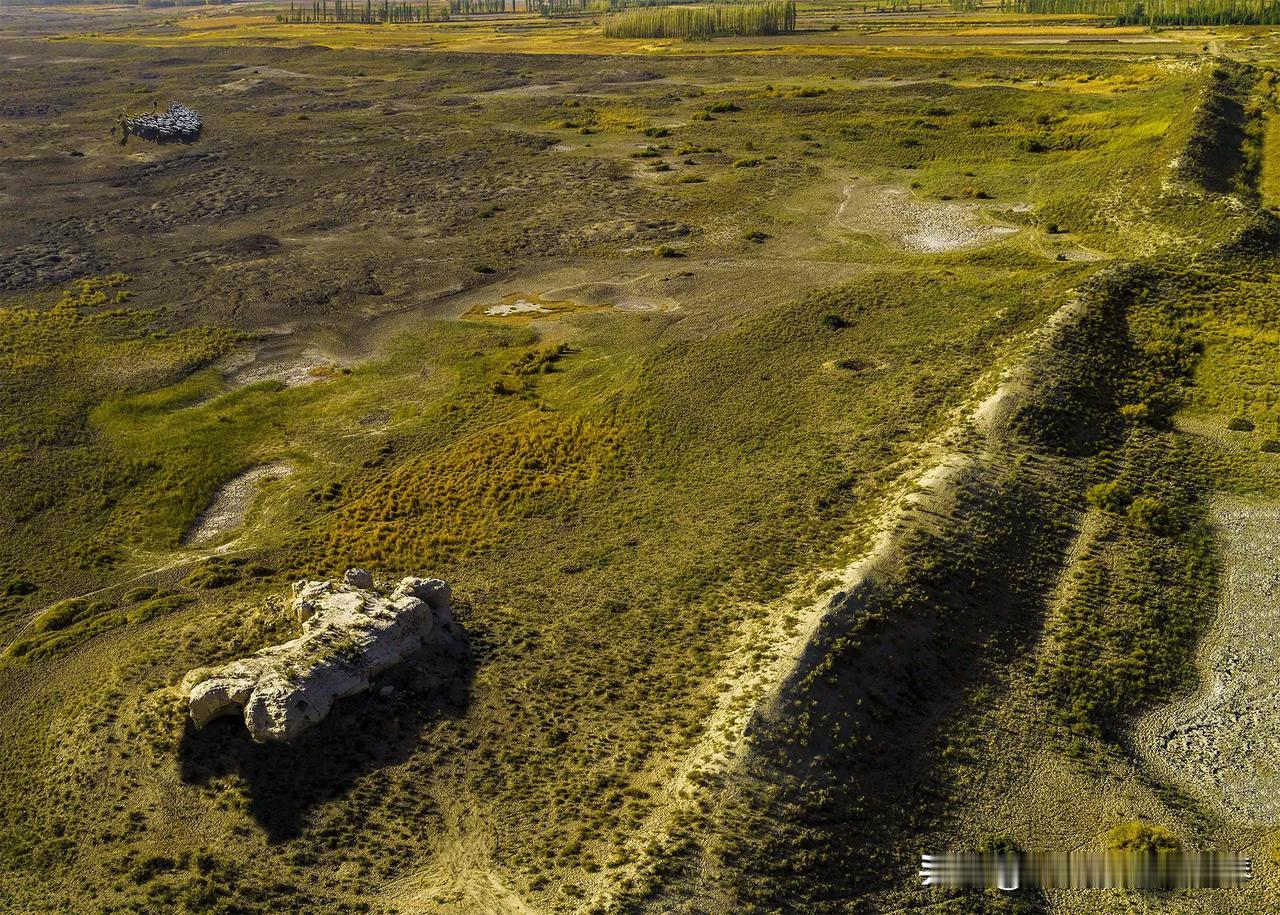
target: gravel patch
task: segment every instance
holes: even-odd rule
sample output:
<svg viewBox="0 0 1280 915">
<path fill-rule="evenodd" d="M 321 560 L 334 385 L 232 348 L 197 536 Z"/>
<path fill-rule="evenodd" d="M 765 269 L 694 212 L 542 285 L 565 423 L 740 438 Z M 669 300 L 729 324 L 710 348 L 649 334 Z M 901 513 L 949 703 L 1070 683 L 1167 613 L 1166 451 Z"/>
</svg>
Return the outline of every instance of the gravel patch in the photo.
<svg viewBox="0 0 1280 915">
<path fill-rule="evenodd" d="M 845 186 L 843 199 L 836 215 L 836 224 L 843 229 L 886 236 L 904 249 L 920 253 L 938 253 L 968 249 L 997 241 L 1018 232 L 1017 227 L 984 221 L 984 217 L 993 206 L 976 201 L 927 201 L 916 198 L 908 189 L 893 185 L 855 182 Z"/>
<path fill-rule="evenodd" d="M 1192 694 L 1154 712 L 1138 723 L 1137 748 L 1156 770 L 1243 825 L 1266 825 L 1280 818 L 1280 707 L 1276 700 L 1278 662 L 1280 658 L 1280 542 L 1280 505 L 1223 499 L 1212 507 L 1211 515 L 1218 532 L 1223 569 L 1219 610 L 1214 625 L 1196 652 L 1201 681 Z"/>
<path fill-rule="evenodd" d="M 184 540 L 184 545 L 190 546 L 207 544 L 239 529 L 243 526 L 249 508 L 262 482 L 285 477 L 293 472 L 293 466 L 287 461 L 274 461 L 251 468 L 240 474 L 219 489 L 210 505 L 196 520 Z"/>
</svg>

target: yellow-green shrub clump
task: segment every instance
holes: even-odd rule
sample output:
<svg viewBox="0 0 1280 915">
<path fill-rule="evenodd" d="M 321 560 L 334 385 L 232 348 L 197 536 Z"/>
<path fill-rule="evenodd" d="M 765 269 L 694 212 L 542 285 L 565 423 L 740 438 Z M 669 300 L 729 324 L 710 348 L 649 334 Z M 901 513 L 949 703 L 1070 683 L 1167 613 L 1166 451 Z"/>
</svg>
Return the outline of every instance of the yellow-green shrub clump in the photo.
<svg viewBox="0 0 1280 915">
<path fill-rule="evenodd" d="M 413 459 L 374 484 L 337 513 L 328 542 L 329 559 L 334 563 L 359 562 L 400 569 L 472 554 L 497 544 L 506 526 L 535 508 L 539 496 L 555 493 L 559 507 L 578 489 L 590 483 L 616 451 L 622 436 L 615 427 L 579 420 L 537 419 L 480 434 L 434 453 Z"/>
</svg>

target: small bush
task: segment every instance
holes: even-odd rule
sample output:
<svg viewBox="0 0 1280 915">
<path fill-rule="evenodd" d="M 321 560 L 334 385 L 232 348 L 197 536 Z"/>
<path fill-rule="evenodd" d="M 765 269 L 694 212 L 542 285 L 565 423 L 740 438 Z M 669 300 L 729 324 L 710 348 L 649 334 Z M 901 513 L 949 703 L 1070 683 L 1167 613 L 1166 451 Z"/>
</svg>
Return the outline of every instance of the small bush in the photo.
<svg viewBox="0 0 1280 915">
<path fill-rule="evenodd" d="M 4 592 L 7 596 L 24 596 L 35 592 L 39 588 L 33 583 L 20 577 L 11 578 L 5 585 Z"/>
<path fill-rule="evenodd" d="M 834 330 L 842 329 L 849 326 L 847 320 L 841 315 L 834 313 L 828 313 L 823 316 L 821 320 L 823 325 L 828 328 Z"/>
<path fill-rule="evenodd" d="M 1170 509 L 1156 499 L 1148 497 L 1137 497 L 1128 505 L 1127 516 L 1129 521 L 1138 527 L 1158 536 L 1165 536 L 1173 531 L 1173 517 Z"/>
<path fill-rule="evenodd" d="M 1150 407 L 1144 402 L 1132 404 L 1127 404 L 1121 407 L 1120 412 L 1123 418 L 1129 423 L 1138 423 L 1146 421 L 1150 416 Z"/>
<path fill-rule="evenodd" d="M 769 234 L 756 230 L 745 232 L 743 236 L 744 240 L 759 244 L 771 238 Z"/>
<path fill-rule="evenodd" d="M 1166 850 L 1175 850 L 1181 847 L 1181 841 L 1170 831 L 1162 827 L 1139 821 L 1126 821 L 1113 826 L 1106 836 L 1106 845 L 1108 849 L 1115 850 L 1147 852 L 1156 852 Z"/>
<path fill-rule="evenodd" d="M 982 853 L 995 854 L 1013 854 L 1022 851 L 1020 844 L 1014 839 L 1006 834 L 996 834 L 982 838 L 979 842 L 977 850 Z"/>
<path fill-rule="evenodd" d="M 655 248 L 653 253 L 657 256 L 667 258 L 679 258 L 685 256 L 684 252 L 670 246 L 660 245 Z"/>
<path fill-rule="evenodd" d="M 84 598 L 70 598 L 53 604 L 37 616 L 34 622 L 34 628 L 37 633 L 44 633 L 64 629 L 93 612 L 94 605 Z"/>
<path fill-rule="evenodd" d="M 187 587 L 198 589 L 215 589 L 229 585 L 239 580 L 239 575 L 236 570 L 225 566 L 211 564 L 192 571 L 182 582 Z"/>
<path fill-rule="evenodd" d="M 1227 429 L 1232 431 L 1243 432 L 1250 432 L 1255 430 L 1255 424 L 1251 421 L 1244 417 L 1235 417 L 1227 422 Z"/>
<path fill-rule="evenodd" d="M 1089 488 L 1086 493 L 1086 497 L 1089 503 L 1107 512 L 1118 513 L 1125 511 L 1133 500 L 1133 496 L 1130 490 L 1117 480 L 1112 482 L 1101 483 Z"/>
<path fill-rule="evenodd" d="M 706 108 L 706 112 L 710 114 L 719 113 L 729 113 L 741 111 L 741 108 L 731 101 L 723 100 L 711 104 Z"/>
<path fill-rule="evenodd" d="M 761 164 L 761 160 L 757 158 L 751 158 L 741 158 L 733 162 L 733 168 L 753 168 L 758 166 Z"/>
<path fill-rule="evenodd" d="M 1280 440 L 1269 438 L 1262 441 L 1258 449 L 1264 453 L 1280 453 Z"/>
<path fill-rule="evenodd" d="M 170 594 L 145 601 L 127 611 L 125 618 L 131 624 L 141 623 L 184 607 L 192 602 L 192 598 L 182 594 Z"/>
</svg>

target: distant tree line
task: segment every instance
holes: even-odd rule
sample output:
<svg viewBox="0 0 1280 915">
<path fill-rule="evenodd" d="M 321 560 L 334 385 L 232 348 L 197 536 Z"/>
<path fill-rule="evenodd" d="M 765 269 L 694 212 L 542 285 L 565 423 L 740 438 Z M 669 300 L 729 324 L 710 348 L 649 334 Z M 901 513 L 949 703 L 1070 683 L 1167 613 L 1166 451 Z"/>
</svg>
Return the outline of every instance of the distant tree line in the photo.
<svg viewBox="0 0 1280 915">
<path fill-rule="evenodd" d="M 316 0 L 306 5 L 298 5 L 295 0 L 291 0 L 289 12 L 277 14 L 277 21 L 289 23 L 394 24 L 448 21 L 455 15 L 516 13 L 517 0 L 435 0 L 423 0 L 419 3 L 365 0 L 361 3 L 356 0 L 332 0 Z"/>
<path fill-rule="evenodd" d="M 392 24 L 434 22 L 446 22 L 455 16 L 494 15 L 525 13 L 537 13 L 547 17 L 572 14 L 577 15 L 587 11 L 667 2 L 667 0 L 604 0 L 556 0 L 411 0 L 362 0 L 315 0 L 300 5 L 296 0 L 291 0 L 289 11 L 277 13 L 277 21 L 283 23 Z"/>
<path fill-rule="evenodd" d="M 689 40 L 708 40 L 716 36 L 735 35 L 775 35 L 794 31 L 796 24 L 796 5 L 794 0 L 762 0 L 764 2 L 716 3 L 706 6 L 674 8 L 668 7 L 652 7 L 630 8 L 605 15 L 603 25 L 605 37 L 617 38 L 677 38 Z"/>
<path fill-rule="evenodd" d="M 234 0 L 122 0 L 122 2 L 134 4 L 141 8 L 156 7 L 167 7 L 229 4 Z M 0 7 L 39 6 L 46 6 L 50 4 L 50 0 L 0 0 Z M 101 0 L 58 0 L 59 3 L 70 5 L 80 5 L 97 4 Z"/>
<path fill-rule="evenodd" d="M 309 4 L 291 0 L 289 11 L 277 13 L 276 20 L 283 23 L 385 24 L 436 22 L 446 22 L 457 16 L 494 15 L 525 13 L 536 13 L 548 18 L 589 13 L 604 13 L 647 8 L 662 8 L 681 3 L 693 3 L 699 0 L 416 0 L 312 0 Z M 741 7 L 780 5 L 749 0 Z M 769 34 L 769 32 L 742 32 L 742 34 Z M 11 0 L 0 0 L 1 5 Z"/>
<path fill-rule="evenodd" d="M 1118 25 L 1174 26 L 1227 25 L 1280 25 L 1280 0 L 1201 0 L 1197 3 L 1185 0 L 1053 0 L 999 0 L 999 8 L 1003 11 L 1033 14 L 1080 14 L 1113 17 Z"/>
</svg>

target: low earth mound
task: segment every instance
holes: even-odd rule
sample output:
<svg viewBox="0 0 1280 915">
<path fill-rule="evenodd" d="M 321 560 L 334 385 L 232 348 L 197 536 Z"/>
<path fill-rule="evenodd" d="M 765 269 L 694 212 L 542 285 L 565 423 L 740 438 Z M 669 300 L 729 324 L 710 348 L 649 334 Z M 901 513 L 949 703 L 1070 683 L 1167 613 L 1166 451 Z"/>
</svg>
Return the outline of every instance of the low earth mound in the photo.
<svg viewBox="0 0 1280 915">
<path fill-rule="evenodd" d="M 327 715 L 336 700 L 368 690 L 373 678 L 421 648 L 437 621 L 447 628 L 452 626 L 450 587 L 440 579 L 403 578 L 386 597 L 375 590 L 372 578 L 364 571 L 351 569 L 341 584 L 326 580 L 295 582 L 291 609 L 302 624 L 303 633 L 299 638 L 261 650 L 252 656 L 213 670 L 204 667 L 190 672 L 183 681 L 192 719 L 198 727 L 224 715 L 241 713 L 252 738 L 258 741 L 288 741 L 320 722 Z"/>
</svg>

